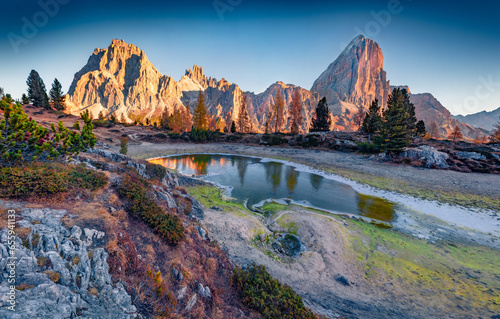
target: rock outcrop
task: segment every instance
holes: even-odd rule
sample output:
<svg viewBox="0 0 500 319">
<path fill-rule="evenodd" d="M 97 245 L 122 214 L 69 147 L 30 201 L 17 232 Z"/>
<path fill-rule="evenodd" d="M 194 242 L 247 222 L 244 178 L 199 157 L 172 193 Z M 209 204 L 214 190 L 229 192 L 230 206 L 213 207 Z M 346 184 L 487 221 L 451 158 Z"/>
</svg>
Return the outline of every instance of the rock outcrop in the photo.
<svg viewBox="0 0 500 319">
<path fill-rule="evenodd" d="M 16 307 L 15 318 L 70 318 L 81 316 L 88 318 L 139 318 L 137 310 L 120 281 L 115 286 L 112 282 L 107 261 L 108 255 L 99 243 L 104 234 L 93 229 L 82 229 L 76 225 L 69 229 L 62 225 L 61 218 L 67 214 L 66 210 L 34 209 L 18 209 L 22 218 L 18 222 L 18 227 L 29 231 L 28 239 L 22 240 L 16 236 L 15 241 L 17 262 L 16 273 Z M 6 308 L 10 305 L 7 300 L 9 291 L 7 259 L 9 237 L 8 230 L 5 228 L 0 231 L 0 252 L 1 256 L 0 271 L 0 318 L 12 318 L 13 312 Z"/>
</svg>

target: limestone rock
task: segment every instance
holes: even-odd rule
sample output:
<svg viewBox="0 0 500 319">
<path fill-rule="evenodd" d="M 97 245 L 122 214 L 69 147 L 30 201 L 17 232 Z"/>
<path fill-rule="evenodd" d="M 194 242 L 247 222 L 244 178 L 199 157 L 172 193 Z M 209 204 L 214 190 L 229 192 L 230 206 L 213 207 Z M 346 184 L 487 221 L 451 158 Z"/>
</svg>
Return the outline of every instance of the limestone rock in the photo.
<svg viewBox="0 0 500 319">
<path fill-rule="evenodd" d="M 407 157 L 420 160 L 426 160 L 426 167 L 431 167 L 429 166 L 435 165 L 440 168 L 448 168 L 447 160 L 450 156 L 448 154 L 438 151 L 434 148 L 426 145 L 415 148 L 409 148 L 401 154 L 403 157 Z"/>
</svg>

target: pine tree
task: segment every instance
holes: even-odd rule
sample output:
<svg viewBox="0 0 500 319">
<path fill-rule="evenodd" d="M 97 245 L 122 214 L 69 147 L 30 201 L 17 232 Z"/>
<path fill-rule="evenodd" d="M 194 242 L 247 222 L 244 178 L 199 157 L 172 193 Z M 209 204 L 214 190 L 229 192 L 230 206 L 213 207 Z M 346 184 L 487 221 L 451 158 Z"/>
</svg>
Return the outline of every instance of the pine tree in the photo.
<svg viewBox="0 0 500 319">
<path fill-rule="evenodd" d="M 381 136 L 378 142 L 386 152 L 392 154 L 400 152 L 409 145 L 416 132 L 416 122 L 414 106 L 409 100 L 409 96 L 406 90 L 404 88 L 403 90 L 396 88 L 389 97 L 388 102 L 388 107 L 384 114 L 384 119 L 382 127 Z"/>
<path fill-rule="evenodd" d="M 358 107 L 358 111 L 353 115 L 353 122 L 355 126 L 358 131 L 362 130 L 362 125 L 364 121 L 366 112 L 362 106 Z"/>
<path fill-rule="evenodd" d="M 244 93 L 242 93 L 241 97 L 240 110 L 238 118 L 238 127 L 240 132 L 243 133 L 247 133 L 251 132 L 252 128 L 252 123 L 251 123 L 247 107 L 246 98 Z"/>
<path fill-rule="evenodd" d="M 274 117 L 274 133 L 278 133 L 280 132 L 283 125 L 284 115 L 284 103 L 283 99 L 281 95 L 281 90 L 278 90 L 276 95 L 276 99 L 274 104 L 272 106 Z"/>
<path fill-rule="evenodd" d="M 4 96 L 4 90 L 1 86 L 0 88 L 0 98 L 1 100 Z"/>
<path fill-rule="evenodd" d="M 208 123 L 207 110 L 205 106 L 203 94 L 200 90 L 199 92 L 196 109 L 194 109 L 193 118 L 193 125 L 195 129 L 202 131 L 208 130 Z"/>
<path fill-rule="evenodd" d="M 439 139 L 440 137 L 439 130 L 436 122 L 434 121 L 433 121 L 430 126 L 429 130 L 429 134 L 431 138 L 435 139 Z"/>
<path fill-rule="evenodd" d="M 490 142 L 493 143 L 500 143 L 500 122 L 498 122 L 495 126 L 495 128 L 490 137 Z"/>
<path fill-rule="evenodd" d="M 193 125 L 193 116 L 192 116 L 188 107 L 184 107 L 184 108 L 179 114 L 181 127 L 181 131 L 186 132 L 190 131 Z"/>
<path fill-rule="evenodd" d="M 457 125 L 456 125 L 453 131 L 449 134 L 448 138 L 455 142 L 458 140 L 463 139 L 463 135 L 462 134 L 459 126 Z"/>
<path fill-rule="evenodd" d="M 290 110 L 291 115 L 290 122 L 291 133 L 294 134 L 299 134 L 302 126 L 302 111 L 303 107 L 300 99 L 300 95 L 298 91 L 296 89 L 292 98 L 291 107 L 291 112 Z"/>
<path fill-rule="evenodd" d="M 21 101 L 22 99 L 22 104 L 24 105 L 29 104 L 29 100 L 26 94 L 23 93 L 22 96 Z"/>
<path fill-rule="evenodd" d="M 127 138 L 123 137 L 122 136 L 120 143 L 120 154 L 127 155 L 128 149 L 128 142 Z"/>
<path fill-rule="evenodd" d="M 326 97 L 324 97 L 318 104 L 315 114 L 312 119 L 311 122 L 310 131 L 313 132 L 330 131 L 331 121 L 330 113 L 328 107 Z"/>
<path fill-rule="evenodd" d="M 104 115 L 102 109 L 98 114 L 98 119 L 99 121 L 103 121 L 104 119 Z"/>
<path fill-rule="evenodd" d="M 127 122 L 123 113 L 122 112 L 120 119 L 120 123 L 127 123 Z"/>
<path fill-rule="evenodd" d="M 32 70 L 27 80 L 28 92 L 28 99 L 32 102 L 33 106 L 42 107 L 46 109 L 50 109 L 48 97 L 45 86 L 43 81 L 35 70 Z"/>
<path fill-rule="evenodd" d="M 236 126 L 234 121 L 233 120 L 231 126 L 230 131 L 231 133 L 235 133 L 236 131 Z"/>
<path fill-rule="evenodd" d="M 65 104 L 66 96 L 63 94 L 62 87 L 61 83 L 59 82 L 57 78 L 56 78 L 53 83 L 51 89 L 49 93 L 50 97 L 50 101 L 53 107 L 57 110 L 64 110 L 66 106 Z"/>
<path fill-rule="evenodd" d="M 370 106 L 368 111 L 366 114 L 362 124 L 362 131 L 369 134 L 369 141 L 371 141 L 371 135 L 380 133 L 382 122 L 382 118 L 380 114 L 380 107 L 378 104 L 378 99 L 375 99 Z"/>
<path fill-rule="evenodd" d="M 416 132 L 417 136 L 424 137 L 427 133 L 425 125 L 425 122 L 423 120 L 419 120 L 416 125 Z"/>
<path fill-rule="evenodd" d="M 226 127 L 224 129 L 225 132 L 230 132 L 231 130 L 231 126 L 233 122 L 232 118 L 232 114 L 229 110 L 226 114 L 225 119 Z"/>
</svg>

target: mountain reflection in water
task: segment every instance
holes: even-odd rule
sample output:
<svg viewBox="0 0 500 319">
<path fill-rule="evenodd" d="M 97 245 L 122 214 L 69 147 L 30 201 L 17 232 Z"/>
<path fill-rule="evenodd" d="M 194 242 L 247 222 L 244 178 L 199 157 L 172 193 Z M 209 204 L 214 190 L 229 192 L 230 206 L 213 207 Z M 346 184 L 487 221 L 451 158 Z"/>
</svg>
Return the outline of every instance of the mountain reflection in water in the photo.
<svg viewBox="0 0 500 319">
<path fill-rule="evenodd" d="M 202 154 L 198 155 L 184 155 L 150 160 L 151 163 L 159 164 L 170 169 L 174 169 L 185 175 L 194 175 L 208 181 L 232 188 L 231 196 L 241 202 L 248 201 L 248 207 L 267 199 L 290 199 L 300 204 L 310 205 L 316 208 L 336 212 L 355 214 L 383 221 L 390 222 L 394 217 L 395 204 L 380 198 L 357 193 L 351 186 L 313 173 L 298 171 L 292 166 L 278 162 L 270 161 L 262 161 L 258 158 L 224 155 L 215 155 Z"/>
</svg>

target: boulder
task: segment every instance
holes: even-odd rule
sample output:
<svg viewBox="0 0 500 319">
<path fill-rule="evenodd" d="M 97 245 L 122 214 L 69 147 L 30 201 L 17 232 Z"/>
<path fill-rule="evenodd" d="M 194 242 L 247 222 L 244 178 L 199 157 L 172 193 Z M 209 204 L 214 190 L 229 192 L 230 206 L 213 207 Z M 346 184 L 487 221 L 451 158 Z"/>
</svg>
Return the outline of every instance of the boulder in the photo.
<svg viewBox="0 0 500 319">
<path fill-rule="evenodd" d="M 414 148 L 409 148 L 404 152 L 400 154 L 402 157 L 406 157 L 411 158 L 417 160 L 426 160 L 426 167 L 436 166 L 440 168 L 448 168 L 449 166 L 447 162 L 449 155 L 445 153 L 439 151 L 432 147 L 425 145 Z"/>
</svg>

